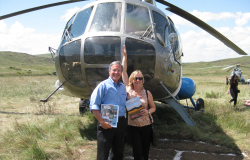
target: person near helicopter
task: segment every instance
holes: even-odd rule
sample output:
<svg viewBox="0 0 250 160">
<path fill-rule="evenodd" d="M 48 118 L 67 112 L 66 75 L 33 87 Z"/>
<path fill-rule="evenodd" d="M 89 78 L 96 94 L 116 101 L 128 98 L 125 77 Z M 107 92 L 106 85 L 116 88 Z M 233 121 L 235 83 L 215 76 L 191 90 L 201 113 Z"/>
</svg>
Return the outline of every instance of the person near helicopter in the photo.
<svg viewBox="0 0 250 160">
<path fill-rule="evenodd" d="M 148 160 L 150 145 L 151 135 L 152 125 L 149 117 L 150 115 L 152 120 L 152 118 L 151 114 L 156 111 L 156 109 L 151 92 L 144 89 L 143 85 L 144 81 L 144 78 L 142 73 L 139 69 L 131 73 L 130 77 L 128 77 L 127 70 L 127 54 L 125 45 L 124 45 L 122 50 L 123 56 L 122 65 L 123 63 L 123 71 L 122 76 L 123 82 L 126 87 L 127 95 L 127 100 L 137 97 L 139 97 L 142 104 L 143 108 L 140 112 L 142 116 L 138 118 L 132 120 L 129 116 L 128 119 L 128 127 L 129 141 L 132 146 L 133 150 L 133 154 L 134 160 Z"/>
<path fill-rule="evenodd" d="M 236 106 L 237 102 L 238 92 L 239 94 L 238 85 L 238 79 L 236 74 L 234 74 L 231 78 L 229 82 L 229 85 L 227 94 L 229 94 L 230 91 L 230 93 L 232 97 L 233 98 L 229 101 L 229 105 L 233 100 L 234 102 L 234 106 Z"/>
<path fill-rule="evenodd" d="M 125 117 L 125 104 L 127 97 L 126 89 L 124 84 L 120 80 L 122 73 L 123 68 L 120 61 L 115 61 L 110 64 L 109 69 L 109 78 L 105 80 L 98 84 L 91 95 L 90 102 L 90 107 L 91 111 L 97 120 L 98 121 L 97 136 L 97 160 L 107 160 L 110 155 L 110 149 L 112 149 L 113 156 L 111 156 L 112 160 L 123 160 L 124 151 L 125 133 L 127 126 L 127 120 Z M 119 107 L 119 111 L 118 116 L 119 116 L 116 128 L 112 126 L 109 122 L 105 122 L 102 117 L 100 113 L 101 109 L 101 104 L 105 104 L 118 105 Z"/>
</svg>

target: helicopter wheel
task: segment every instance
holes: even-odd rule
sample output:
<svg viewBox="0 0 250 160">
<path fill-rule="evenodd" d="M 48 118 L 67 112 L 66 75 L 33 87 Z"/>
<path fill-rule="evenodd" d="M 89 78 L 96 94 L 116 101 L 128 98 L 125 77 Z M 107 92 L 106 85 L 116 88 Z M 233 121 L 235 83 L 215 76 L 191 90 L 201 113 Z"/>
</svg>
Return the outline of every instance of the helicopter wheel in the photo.
<svg viewBox="0 0 250 160">
<path fill-rule="evenodd" d="M 204 108 L 204 100 L 202 98 L 198 98 L 196 102 L 196 107 L 197 105 L 196 111 L 202 110 L 203 112 Z"/>
<path fill-rule="evenodd" d="M 81 98 L 79 102 L 79 111 L 82 116 L 86 111 L 89 106 L 89 101 L 85 99 L 83 99 Z"/>
</svg>

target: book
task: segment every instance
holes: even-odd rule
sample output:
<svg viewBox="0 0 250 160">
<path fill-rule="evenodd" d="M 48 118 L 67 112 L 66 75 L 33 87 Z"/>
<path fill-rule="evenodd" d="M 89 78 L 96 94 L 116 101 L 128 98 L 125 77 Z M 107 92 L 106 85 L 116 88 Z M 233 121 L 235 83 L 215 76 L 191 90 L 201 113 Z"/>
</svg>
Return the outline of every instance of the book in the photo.
<svg viewBox="0 0 250 160">
<path fill-rule="evenodd" d="M 105 104 L 101 104 L 101 115 L 105 123 L 106 122 L 107 122 L 111 124 L 113 126 L 111 127 L 117 128 L 118 116 L 119 110 L 119 106 L 117 105 Z"/>
<path fill-rule="evenodd" d="M 126 106 L 128 113 L 128 117 L 132 120 L 133 120 L 142 116 L 142 114 L 140 112 L 143 108 L 142 104 L 139 98 L 140 97 L 136 97 L 127 101 L 126 102 Z"/>
</svg>

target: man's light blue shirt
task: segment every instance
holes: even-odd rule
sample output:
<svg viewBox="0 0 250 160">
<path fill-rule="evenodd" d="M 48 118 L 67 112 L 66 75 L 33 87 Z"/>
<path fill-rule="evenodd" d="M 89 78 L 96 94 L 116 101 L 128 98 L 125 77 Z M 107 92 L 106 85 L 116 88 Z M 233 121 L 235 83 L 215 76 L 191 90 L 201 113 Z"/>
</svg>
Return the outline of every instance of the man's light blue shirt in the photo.
<svg viewBox="0 0 250 160">
<path fill-rule="evenodd" d="M 125 104 L 127 96 L 125 85 L 121 82 L 119 80 L 118 84 L 111 79 L 111 77 L 109 77 L 109 78 L 101 82 L 94 90 L 91 96 L 90 101 L 90 106 L 91 111 L 94 110 L 99 110 L 100 112 L 101 104 L 105 104 L 118 105 L 119 107 L 119 114 L 118 112 L 119 117 L 124 116 L 125 116 Z"/>
</svg>

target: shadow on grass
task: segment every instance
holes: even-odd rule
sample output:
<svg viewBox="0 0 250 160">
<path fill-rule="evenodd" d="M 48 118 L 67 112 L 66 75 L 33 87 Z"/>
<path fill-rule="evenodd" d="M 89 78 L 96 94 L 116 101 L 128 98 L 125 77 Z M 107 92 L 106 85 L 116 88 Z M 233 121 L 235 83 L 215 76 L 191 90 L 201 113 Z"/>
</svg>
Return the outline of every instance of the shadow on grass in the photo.
<svg viewBox="0 0 250 160">
<path fill-rule="evenodd" d="M 163 139 L 188 140 L 196 142 L 203 141 L 203 142 L 215 145 L 219 145 L 228 149 L 232 149 L 237 155 L 242 155 L 241 151 L 235 143 L 235 141 L 232 137 L 228 136 L 218 124 L 216 124 L 217 119 L 216 115 L 208 113 L 202 112 L 196 112 L 193 110 L 189 110 L 190 116 L 194 121 L 196 123 L 196 127 L 187 126 L 186 124 L 179 114 L 170 106 L 166 104 L 156 104 L 157 108 L 156 112 L 153 115 L 155 127 L 159 138 Z"/>
<path fill-rule="evenodd" d="M 78 129 L 80 134 L 83 139 L 92 140 L 90 141 L 97 140 L 97 121 L 93 115 L 90 111 L 88 111 L 81 116 L 84 116 L 91 121 L 89 122 L 91 123 L 84 123 L 81 121 L 79 121 L 79 124 Z"/>
</svg>

